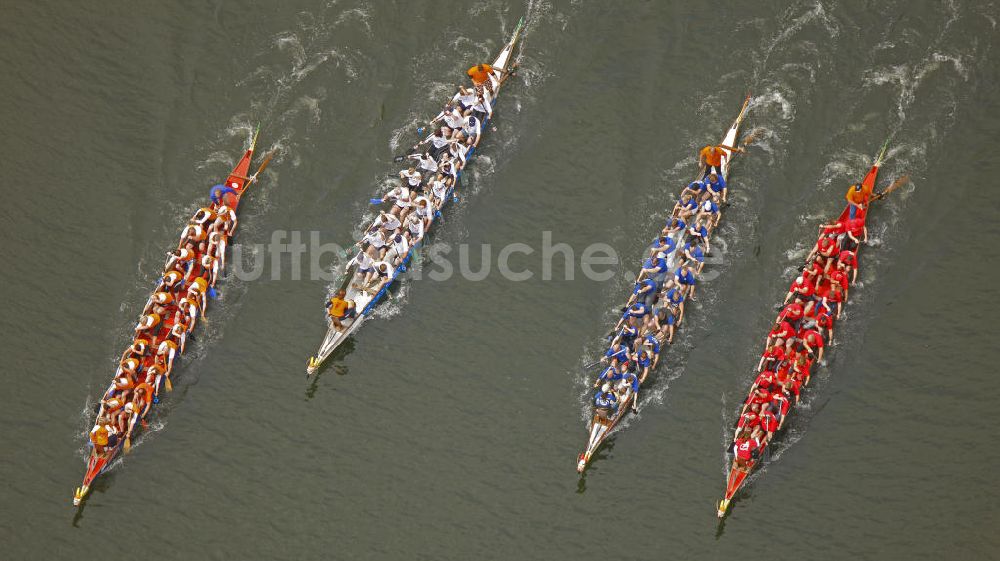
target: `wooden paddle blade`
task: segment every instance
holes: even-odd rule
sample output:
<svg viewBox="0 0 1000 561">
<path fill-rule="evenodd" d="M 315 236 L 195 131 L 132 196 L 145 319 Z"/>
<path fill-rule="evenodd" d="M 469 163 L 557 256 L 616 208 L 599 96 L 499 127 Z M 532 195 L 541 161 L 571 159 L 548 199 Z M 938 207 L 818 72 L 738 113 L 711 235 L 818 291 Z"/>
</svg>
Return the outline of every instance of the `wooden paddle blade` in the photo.
<svg viewBox="0 0 1000 561">
<path fill-rule="evenodd" d="M 749 145 L 755 140 L 756 140 L 759 135 L 760 129 L 755 129 L 746 135 L 740 143 L 743 148 Z"/>
<path fill-rule="evenodd" d="M 257 171 L 253 176 L 254 180 L 264 170 L 273 158 L 277 152 L 277 150 L 272 150 L 265 158 L 261 164 Z"/>
<path fill-rule="evenodd" d="M 901 176 L 897 179 L 888 187 L 876 195 L 875 200 L 879 200 L 910 181 L 909 174 Z"/>
</svg>

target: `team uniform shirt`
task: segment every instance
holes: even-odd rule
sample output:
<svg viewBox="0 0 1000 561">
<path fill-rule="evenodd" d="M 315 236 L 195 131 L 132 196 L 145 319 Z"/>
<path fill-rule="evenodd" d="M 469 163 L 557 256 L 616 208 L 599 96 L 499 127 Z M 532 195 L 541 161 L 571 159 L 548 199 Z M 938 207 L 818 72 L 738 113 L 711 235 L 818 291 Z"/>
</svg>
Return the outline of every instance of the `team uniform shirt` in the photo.
<svg viewBox="0 0 1000 561">
<path fill-rule="evenodd" d="M 666 259 L 659 257 L 654 258 L 650 257 L 644 262 L 643 269 L 647 270 L 652 275 L 658 275 L 667 271 L 668 267 Z"/>
<path fill-rule="evenodd" d="M 367 254 L 363 251 L 359 251 L 357 255 L 352 259 L 352 263 L 356 264 L 358 268 L 358 272 L 366 273 L 372 270 L 374 266 L 374 260 Z"/>
<path fill-rule="evenodd" d="M 626 372 L 623 376 L 621 381 L 622 387 L 628 386 L 631 387 L 632 392 L 634 393 L 638 391 L 640 384 L 639 380 L 635 373 L 631 372 Z"/>
<path fill-rule="evenodd" d="M 466 136 L 476 137 L 480 134 L 481 126 L 479 119 L 471 115 L 464 119 L 462 131 Z"/>
<path fill-rule="evenodd" d="M 652 335 L 647 335 L 644 340 L 644 344 L 648 344 L 652 349 L 653 355 L 658 355 L 660 351 L 660 345 L 659 340 Z"/>
<path fill-rule="evenodd" d="M 831 257 L 836 252 L 837 248 L 836 239 L 829 237 L 822 237 L 818 242 L 818 253 L 825 257 Z"/>
<path fill-rule="evenodd" d="M 754 453 L 758 450 L 760 446 L 756 439 L 750 438 L 746 439 L 740 439 L 735 441 L 734 446 L 736 457 L 743 461 L 749 461 L 753 459 Z"/>
<path fill-rule="evenodd" d="M 700 180 L 696 180 L 687 185 L 687 189 L 695 192 L 700 195 L 702 193 L 707 189 L 706 183 Z"/>
<path fill-rule="evenodd" d="M 595 407 L 603 409 L 611 409 L 612 411 L 616 411 L 618 406 L 618 399 L 614 392 L 609 392 L 605 393 L 599 390 L 598 390 L 595 395 L 594 399 Z"/>
<path fill-rule="evenodd" d="M 675 217 L 670 219 L 666 224 L 664 229 L 668 230 L 670 233 L 679 232 L 686 230 L 687 226 L 684 220 Z"/>
<path fill-rule="evenodd" d="M 418 160 L 418 167 L 428 172 L 433 173 L 437 172 L 438 166 L 437 161 L 433 158 L 429 156 L 421 155 Z"/>
<path fill-rule="evenodd" d="M 402 170 L 399 174 L 401 178 L 405 179 L 410 187 L 415 188 L 420 186 L 422 180 L 422 176 L 419 171 L 414 170 L 412 173 L 408 170 Z"/>
<path fill-rule="evenodd" d="M 628 309 L 627 314 L 628 316 L 636 318 L 641 318 L 649 314 L 649 309 L 643 302 L 637 302 Z"/>
<path fill-rule="evenodd" d="M 680 284 L 686 286 L 693 286 L 697 283 L 694 275 L 692 271 L 688 270 L 685 272 L 682 270 L 678 270 L 675 274 L 675 280 Z"/>
<path fill-rule="evenodd" d="M 401 223 L 396 215 L 388 214 L 383 214 L 382 217 L 381 225 L 384 230 L 389 231 L 393 231 L 400 227 Z"/>
<path fill-rule="evenodd" d="M 793 283 L 791 287 L 792 292 L 805 299 L 811 299 L 816 292 L 815 286 L 811 283 L 809 279 L 802 277 L 798 277 Z M 799 278 L 802 278 L 802 282 L 799 282 Z"/>
<path fill-rule="evenodd" d="M 694 224 L 687 230 L 691 235 L 699 237 L 703 239 L 708 238 L 708 232 L 706 227 L 703 225 Z"/>
<path fill-rule="evenodd" d="M 726 182 L 724 178 L 720 175 L 718 175 L 716 181 L 713 182 L 710 178 L 705 178 L 705 183 L 709 190 L 715 194 L 720 194 L 726 187 Z"/>
<path fill-rule="evenodd" d="M 806 345 L 815 350 L 823 348 L 824 344 L 823 338 L 818 331 L 811 329 L 807 329 L 800 332 L 800 337 Z"/>
<path fill-rule="evenodd" d="M 665 295 L 666 304 L 670 307 L 677 308 L 686 300 L 680 289 L 676 287 L 669 289 Z"/>
<path fill-rule="evenodd" d="M 456 130 L 461 128 L 464 123 L 464 118 L 461 113 L 454 109 L 444 112 L 443 117 L 445 124 L 451 129 Z"/>
<path fill-rule="evenodd" d="M 676 249 L 676 242 L 670 237 L 664 236 L 654 240 L 650 250 L 667 255 L 672 254 Z"/>
<path fill-rule="evenodd" d="M 644 369 L 651 366 L 653 358 L 648 352 L 642 351 L 644 352 L 640 352 L 637 358 L 637 362 L 639 367 Z"/>
<path fill-rule="evenodd" d="M 763 370 L 757 377 L 754 384 L 759 387 L 770 390 L 775 384 L 775 374 L 769 371 Z"/>
<path fill-rule="evenodd" d="M 767 433 L 771 433 L 777 430 L 778 426 L 778 420 L 775 414 L 771 410 L 763 411 L 759 414 L 759 423 L 762 429 Z"/>
<path fill-rule="evenodd" d="M 848 250 L 844 250 L 840 252 L 838 257 L 838 261 L 847 265 L 852 268 L 855 268 L 857 265 L 857 260 L 855 252 Z"/>
<path fill-rule="evenodd" d="M 790 323 L 786 321 L 781 321 L 777 326 L 772 329 L 769 335 L 775 338 L 780 338 L 787 341 L 790 337 L 794 337 L 795 332 Z"/>
<path fill-rule="evenodd" d="M 606 357 L 621 362 L 627 360 L 628 356 L 628 347 L 623 344 L 619 344 L 610 348 L 606 352 Z"/>
<path fill-rule="evenodd" d="M 758 413 L 752 410 L 746 410 L 740 418 L 737 426 L 738 430 L 745 429 L 752 431 L 759 423 L 759 417 Z"/>
<path fill-rule="evenodd" d="M 465 109 L 471 108 L 475 105 L 478 100 L 478 96 L 474 90 L 466 90 L 465 93 L 459 92 L 456 97 L 456 99 L 461 105 Z"/>
<path fill-rule="evenodd" d="M 779 345 L 774 345 L 767 349 L 762 355 L 765 360 L 765 368 L 768 368 L 768 361 L 771 361 L 771 366 L 773 366 L 777 363 L 779 363 L 785 359 L 785 351 L 783 346 Z"/>
<path fill-rule="evenodd" d="M 657 287 L 657 283 L 653 279 L 646 278 L 636 283 L 632 293 L 636 295 L 643 294 L 649 294 L 650 292 L 655 291 Z"/>
<path fill-rule="evenodd" d="M 624 375 L 612 366 L 609 366 L 604 369 L 599 377 L 600 383 L 609 382 L 613 384 L 618 381 L 622 379 Z"/>
<path fill-rule="evenodd" d="M 784 307 L 779 317 L 780 317 L 790 322 L 796 322 L 802 318 L 804 313 L 803 305 L 793 302 Z"/>
<path fill-rule="evenodd" d="M 772 409 L 778 411 L 782 417 L 786 415 L 791 405 L 789 398 L 783 391 L 779 391 L 772 394 Z"/>
<path fill-rule="evenodd" d="M 449 143 L 449 139 L 445 135 L 436 133 L 429 137 L 429 141 L 430 141 L 435 150 L 439 150 L 445 147 Z"/>
<path fill-rule="evenodd" d="M 685 245 L 684 253 L 699 263 L 703 263 L 705 260 L 705 255 L 703 250 L 701 246 L 690 242 Z"/>
</svg>

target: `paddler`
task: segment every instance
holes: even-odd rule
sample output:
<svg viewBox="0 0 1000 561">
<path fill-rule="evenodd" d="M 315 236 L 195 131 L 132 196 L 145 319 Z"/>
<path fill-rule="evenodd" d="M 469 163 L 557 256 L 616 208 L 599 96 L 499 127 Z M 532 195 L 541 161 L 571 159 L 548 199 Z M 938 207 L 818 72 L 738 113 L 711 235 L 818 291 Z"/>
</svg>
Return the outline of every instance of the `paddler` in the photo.
<svg viewBox="0 0 1000 561">
<path fill-rule="evenodd" d="M 612 387 L 610 383 L 606 383 L 594 394 L 594 403 L 597 415 L 605 419 L 613 415 L 617 412 L 618 406 L 618 396 L 612 391 Z"/>
<path fill-rule="evenodd" d="M 346 291 L 341 288 L 327 304 L 328 314 L 334 327 L 339 331 L 343 331 L 344 326 L 342 322 L 355 317 L 356 309 L 356 305 L 354 301 L 345 299 L 346 295 Z"/>
<path fill-rule="evenodd" d="M 202 315 L 204 315 L 207 303 L 206 292 L 209 286 L 209 281 L 202 277 L 195 277 L 191 282 L 186 294 L 187 298 L 193 300 L 198 303 L 199 309 Z"/>
<path fill-rule="evenodd" d="M 187 263 L 196 258 L 195 245 L 191 243 L 187 243 L 182 247 L 167 253 L 167 260 L 163 270 L 168 271 L 174 269 L 179 263 L 186 267 Z"/>
<path fill-rule="evenodd" d="M 736 437 L 733 444 L 734 461 L 733 468 L 746 469 L 749 463 L 758 457 L 761 444 L 757 436 L 758 430 L 755 428 L 752 433 L 750 430 L 742 430 Z"/>
<path fill-rule="evenodd" d="M 217 210 L 217 217 L 212 226 L 214 229 L 223 233 L 228 237 L 231 237 L 238 223 L 236 212 L 230 206 L 222 205 Z"/>
<path fill-rule="evenodd" d="M 638 413 L 638 409 L 637 405 L 639 397 L 638 394 L 640 386 L 640 380 L 636 373 L 631 368 L 624 373 L 622 378 L 619 383 L 619 389 L 624 397 L 630 389 L 632 393 L 631 409 L 634 413 Z"/>
<path fill-rule="evenodd" d="M 710 194 L 721 197 L 721 202 L 726 204 L 728 191 L 726 182 L 720 172 L 719 174 L 715 173 L 710 173 L 705 181 L 706 186 Z"/>
<path fill-rule="evenodd" d="M 727 157 L 725 150 L 741 153 L 745 151 L 741 148 L 736 148 L 725 145 L 709 145 L 702 148 L 699 154 L 699 166 L 704 165 L 705 171 L 703 177 L 709 176 L 713 171 L 721 176 L 722 170 L 721 166 L 723 159 Z"/>
<path fill-rule="evenodd" d="M 759 416 L 759 427 L 766 433 L 765 442 L 769 441 L 773 436 L 774 432 L 778 429 L 779 423 L 778 419 L 774 412 L 771 409 L 770 401 L 761 405 Z"/>
<path fill-rule="evenodd" d="M 99 455 L 103 454 L 106 449 L 116 447 L 118 440 L 118 435 L 116 430 L 112 424 L 108 415 L 102 415 L 90 432 L 90 439 L 94 446 L 95 453 Z"/>
<path fill-rule="evenodd" d="M 227 237 L 223 232 L 216 230 L 211 230 L 208 237 L 207 255 L 211 256 L 219 260 L 219 267 L 224 269 L 225 265 L 225 258 L 227 241 Z"/>
<path fill-rule="evenodd" d="M 145 331 L 149 331 L 156 327 L 160 324 L 161 320 L 160 314 L 154 312 L 154 313 L 145 314 L 141 316 L 134 330 L 137 332 Z"/>
</svg>

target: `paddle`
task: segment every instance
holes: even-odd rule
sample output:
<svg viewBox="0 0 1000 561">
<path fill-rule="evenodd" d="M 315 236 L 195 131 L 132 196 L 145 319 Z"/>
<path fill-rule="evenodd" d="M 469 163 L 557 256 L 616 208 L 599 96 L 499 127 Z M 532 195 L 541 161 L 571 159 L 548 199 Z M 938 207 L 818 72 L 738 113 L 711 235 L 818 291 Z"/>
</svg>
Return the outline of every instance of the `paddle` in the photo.
<svg viewBox="0 0 1000 561">
<path fill-rule="evenodd" d="M 876 193 L 871 202 L 877 201 L 882 199 L 889 194 L 910 181 L 909 175 L 903 175 L 897 179 L 885 189 L 880 192 Z"/>
</svg>

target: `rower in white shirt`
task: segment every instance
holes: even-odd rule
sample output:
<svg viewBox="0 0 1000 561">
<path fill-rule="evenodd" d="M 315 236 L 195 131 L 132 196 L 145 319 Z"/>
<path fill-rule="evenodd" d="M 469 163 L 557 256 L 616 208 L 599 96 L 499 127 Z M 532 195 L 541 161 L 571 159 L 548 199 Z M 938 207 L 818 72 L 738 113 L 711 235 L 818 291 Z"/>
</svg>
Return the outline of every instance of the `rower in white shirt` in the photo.
<svg viewBox="0 0 1000 561">
<path fill-rule="evenodd" d="M 438 168 L 438 164 L 435 158 L 432 157 L 428 151 L 421 154 L 410 154 L 408 157 L 417 161 L 417 167 L 424 172 L 430 173 L 432 174 L 437 172 Z"/>
<path fill-rule="evenodd" d="M 393 200 L 394 204 L 391 210 L 391 214 L 398 216 L 400 220 L 405 219 L 405 215 L 409 212 L 412 202 L 411 202 L 413 194 L 408 186 L 404 184 L 396 187 L 390 191 L 385 196 L 386 199 Z"/>
<path fill-rule="evenodd" d="M 419 188 L 422 180 L 422 176 L 420 172 L 416 171 L 415 167 L 411 167 L 405 170 L 401 170 L 399 173 L 399 177 L 407 183 L 412 188 Z"/>
</svg>

